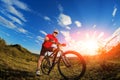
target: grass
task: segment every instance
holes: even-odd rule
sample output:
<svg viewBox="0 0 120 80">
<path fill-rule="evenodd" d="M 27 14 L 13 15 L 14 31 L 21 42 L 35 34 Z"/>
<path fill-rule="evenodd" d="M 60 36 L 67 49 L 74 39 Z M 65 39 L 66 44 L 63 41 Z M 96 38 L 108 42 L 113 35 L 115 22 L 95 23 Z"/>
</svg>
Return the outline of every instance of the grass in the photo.
<svg viewBox="0 0 120 80">
<path fill-rule="evenodd" d="M 87 63 L 87 69 L 86 73 L 82 79 L 83 80 L 119 80 L 120 78 L 120 77 L 117 77 L 117 76 L 120 72 L 120 68 L 119 70 L 120 64 L 116 63 L 118 64 L 114 63 L 107 63 L 104 65 L 101 63 L 97 62 L 97 60 L 92 61 L 94 60 L 90 61 L 91 62 Z M 114 62 L 116 62 L 115 60 Z"/>
<path fill-rule="evenodd" d="M 27 61 L 24 57 L 23 59 L 21 58 L 15 58 L 12 56 L 7 57 L 6 55 L 7 59 L 3 58 L 4 59 L 0 60 L 0 76 L 1 80 L 63 80 L 63 79 L 59 73 L 57 69 L 57 66 L 55 66 L 54 70 L 49 74 L 51 75 L 44 75 L 39 77 L 35 75 L 35 73 L 37 61 Z M 103 65 L 101 66 L 99 62 L 98 61 L 98 60 L 89 59 L 89 62 L 87 62 L 87 69 L 85 75 L 80 79 L 83 80 L 119 80 L 120 78 L 120 63 L 113 60 L 114 61 L 110 61 L 110 63 L 106 65 L 108 66 Z M 4 57 L 6 56 L 1 56 Z"/>
<path fill-rule="evenodd" d="M 0 80 L 64 80 L 61 75 L 60 75 L 58 71 L 58 70 L 56 65 L 55 67 L 50 74 L 51 75 L 47 75 L 37 76 L 35 74 L 37 62 L 39 55 L 36 55 L 31 53 L 27 50 L 21 46 L 19 45 L 6 45 L 6 43 L 5 42 L 0 40 L 0 44 L 2 43 L 3 46 L 0 46 Z M 104 64 L 98 56 L 86 56 L 88 57 L 84 57 L 86 62 L 86 70 L 87 68 L 85 75 L 79 80 L 120 80 L 120 59 L 119 57 L 112 58 L 111 55 L 109 60 L 108 57 L 105 64 Z M 116 51 L 118 49 L 114 49 L 114 53 L 115 52 L 117 53 L 117 57 L 118 56 L 120 55 L 120 52 Z M 115 56 L 111 54 L 112 53 L 109 53 L 113 56 Z M 111 52 L 113 53 L 113 51 Z M 116 57 L 116 54 L 115 55 Z"/>
</svg>

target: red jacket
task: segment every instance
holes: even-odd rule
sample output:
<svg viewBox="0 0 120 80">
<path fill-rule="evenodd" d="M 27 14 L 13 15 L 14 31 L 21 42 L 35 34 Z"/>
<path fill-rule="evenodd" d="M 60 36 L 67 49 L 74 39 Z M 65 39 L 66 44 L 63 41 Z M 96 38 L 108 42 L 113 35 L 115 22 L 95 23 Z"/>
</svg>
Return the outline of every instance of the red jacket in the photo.
<svg viewBox="0 0 120 80">
<path fill-rule="evenodd" d="M 44 41 L 43 46 L 47 48 L 50 48 L 52 45 L 54 43 L 50 41 L 54 41 L 56 43 L 58 43 L 58 39 L 51 34 L 48 34 L 45 36 L 49 38 L 49 41 Z"/>
</svg>

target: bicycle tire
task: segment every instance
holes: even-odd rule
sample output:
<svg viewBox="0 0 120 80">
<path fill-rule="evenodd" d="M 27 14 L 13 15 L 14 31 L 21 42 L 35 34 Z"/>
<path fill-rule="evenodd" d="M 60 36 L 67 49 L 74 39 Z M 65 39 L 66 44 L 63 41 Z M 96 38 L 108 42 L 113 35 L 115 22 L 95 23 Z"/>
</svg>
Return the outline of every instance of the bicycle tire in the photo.
<svg viewBox="0 0 120 80">
<path fill-rule="evenodd" d="M 64 56 L 68 59 L 66 60 L 69 60 L 70 67 L 67 67 L 63 61 L 61 56 L 58 63 L 58 69 L 60 73 L 64 78 L 66 80 L 78 80 L 85 74 L 86 68 L 86 63 L 84 59 L 78 52 L 74 51 L 67 51 L 63 53 L 62 56 Z"/>
<path fill-rule="evenodd" d="M 41 70 L 44 74 L 48 75 L 49 73 L 50 67 L 50 63 L 49 56 L 45 56 L 42 61 L 41 64 Z"/>
</svg>

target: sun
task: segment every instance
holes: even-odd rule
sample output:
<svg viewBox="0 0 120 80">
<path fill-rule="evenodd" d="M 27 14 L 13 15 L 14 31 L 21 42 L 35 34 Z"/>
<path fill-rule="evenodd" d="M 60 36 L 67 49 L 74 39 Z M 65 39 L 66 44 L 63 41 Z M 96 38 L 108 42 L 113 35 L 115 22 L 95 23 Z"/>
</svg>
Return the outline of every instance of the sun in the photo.
<svg viewBox="0 0 120 80">
<path fill-rule="evenodd" d="M 89 39 L 83 42 L 83 47 L 82 45 L 83 49 L 82 51 L 86 54 L 89 55 L 96 55 L 97 53 L 98 48 L 99 50 L 98 42 L 97 41 L 92 39 Z"/>
</svg>

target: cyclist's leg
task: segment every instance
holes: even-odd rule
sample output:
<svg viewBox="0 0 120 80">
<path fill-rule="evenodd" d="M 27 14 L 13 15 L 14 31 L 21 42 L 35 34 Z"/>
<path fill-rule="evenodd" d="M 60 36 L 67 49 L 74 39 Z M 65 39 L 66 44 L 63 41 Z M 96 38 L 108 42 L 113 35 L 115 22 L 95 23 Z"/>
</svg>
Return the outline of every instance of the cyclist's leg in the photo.
<svg viewBox="0 0 120 80">
<path fill-rule="evenodd" d="M 41 63 L 44 57 L 44 55 L 40 55 L 38 61 L 37 68 L 39 71 L 41 64 Z"/>
<path fill-rule="evenodd" d="M 40 66 L 41 70 L 43 73 L 48 75 L 50 73 L 52 65 L 53 61 L 52 63 L 52 57 L 51 59 L 52 55 L 53 54 L 49 54 L 49 52 L 53 52 L 53 48 L 51 47 L 47 48 L 45 48 L 46 50 L 46 52 L 48 52 L 46 56 L 45 55 L 45 59 L 44 57 L 42 61 L 41 60 L 41 65 Z"/>
<path fill-rule="evenodd" d="M 57 48 L 51 47 L 47 49 L 49 52 L 54 52 L 56 49 Z M 53 59 L 49 59 L 50 60 L 50 64 L 52 67 Z M 51 57 L 51 56 L 50 55 L 50 57 Z"/>
<path fill-rule="evenodd" d="M 40 68 L 42 60 L 44 59 L 44 55 L 46 51 L 45 47 L 42 46 L 42 47 L 39 58 L 38 57 L 37 69 L 36 73 L 37 75 L 41 75 Z"/>
</svg>

